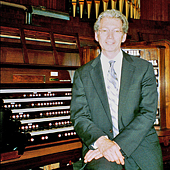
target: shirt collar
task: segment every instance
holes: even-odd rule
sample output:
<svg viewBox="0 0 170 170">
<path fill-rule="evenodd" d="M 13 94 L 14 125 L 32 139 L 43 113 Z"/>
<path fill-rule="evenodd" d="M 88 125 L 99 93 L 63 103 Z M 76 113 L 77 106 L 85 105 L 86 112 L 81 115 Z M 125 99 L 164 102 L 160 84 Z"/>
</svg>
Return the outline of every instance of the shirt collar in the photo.
<svg viewBox="0 0 170 170">
<path fill-rule="evenodd" d="M 113 58 L 115 59 L 111 59 L 111 60 L 106 57 L 102 52 L 101 55 L 101 61 L 104 65 L 108 65 L 107 64 L 109 65 L 109 60 L 110 62 L 112 60 L 117 62 L 114 64 L 118 65 L 116 64 L 121 65 L 123 57 L 123 54 L 121 49 L 120 52 Z"/>
</svg>

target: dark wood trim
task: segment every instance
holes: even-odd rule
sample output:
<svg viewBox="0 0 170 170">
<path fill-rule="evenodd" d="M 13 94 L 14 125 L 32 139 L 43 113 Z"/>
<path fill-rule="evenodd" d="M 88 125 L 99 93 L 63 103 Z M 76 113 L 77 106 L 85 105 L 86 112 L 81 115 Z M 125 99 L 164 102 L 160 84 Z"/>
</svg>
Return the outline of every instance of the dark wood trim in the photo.
<svg viewBox="0 0 170 170">
<path fill-rule="evenodd" d="M 55 45 L 54 35 L 53 32 L 50 32 L 51 45 L 53 49 L 54 60 L 55 64 L 54 62 L 55 65 L 59 65 L 59 61 L 58 56 Z"/>
<path fill-rule="evenodd" d="M 55 27 L 51 28 L 52 27 L 48 28 L 39 26 L 22 24 L 17 24 L 19 25 L 13 24 L 9 24 L 1 23 L 0 25 L 6 27 L 8 27 L 12 28 L 10 27 L 14 28 L 21 29 L 25 30 L 23 29 L 35 31 L 46 32 L 50 32 L 52 31 L 55 35 L 55 33 L 57 34 L 61 34 L 67 36 L 74 36 L 75 38 L 75 33 L 67 32 L 67 30 L 60 31 L 56 28 Z"/>
<path fill-rule="evenodd" d="M 165 129 L 166 127 L 166 101 L 165 88 L 166 90 L 165 85 L 165 79 L 166 81 L 165 76 L 165 48 L 159 48 L 160 52 L 160 56 L 161 58 L 159 59 L 160 63 L 159 68 L 160 69 L 159 72 L 159 80 L 161 83 L 159 84 L 160 88 L 160 114 L 161 112 L 160 117 L 160 122 L 161 120 L 160 124 L 161 129 Z"/>
<path fill-rule="evenodd" d="M 41 64 L 43 65 L 32 64 L 28 64 L 14 63 L 5 63 L 1 62 L 0 65 L 0 67 L 7 68 L 7 67 L 14 68 L 21 68 L 25 69 L 23 68 L 39 69 L 50 69 L 54 70 L 52 69 L 65 70 L 74 70 L 80 67 L 81 66 L 73 66 L 57 65 L 45 65 Z"/>
<path fill-rule="evenodd" d="M 21 27 L 20 30 L 20 34 L 22 46 L 23 55 L 23 59 L 24 63 L 29 64 L 28 54 L 26 44 L 24 31 Z"/>
<path fill-rule="evenodd" d="M 76 41 L 79 52 L 81 65 L 83 65 L 84 64 L 83 59 L 83 55 L 82 50 L 80 46 L 80 41 L 79 36 L 80 35 L 76 34 Z"/>
<path fill-rule="evenodd" d="M 53 47 L 51 46 L 40 45 L 26 44 L 27 49 L 38 50 L 49 51 L 53 51 Z M 22 48 L 22 44 L 21 43 L 7 42 L 2 42 L 1 40 L 1 47 L 5 47 L 16 48 Z M 65 48 L 55 47 L 56 51 L 60 52 L 71 53 L 79 53 L 79 49 L 71 49 Z"/>
</svg>

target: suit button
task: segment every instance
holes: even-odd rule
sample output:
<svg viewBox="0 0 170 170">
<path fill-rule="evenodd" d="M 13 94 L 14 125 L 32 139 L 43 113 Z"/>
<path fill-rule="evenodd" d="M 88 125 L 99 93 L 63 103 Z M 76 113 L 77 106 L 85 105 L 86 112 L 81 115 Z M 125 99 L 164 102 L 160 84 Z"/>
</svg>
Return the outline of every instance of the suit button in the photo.
<svg viewBox="0 0 170 170">
<path fill-rule="evenodd" d="M 113 130 L 111 129 L 108 131 L 111 133 L 113 133 Z"/>
</svg>

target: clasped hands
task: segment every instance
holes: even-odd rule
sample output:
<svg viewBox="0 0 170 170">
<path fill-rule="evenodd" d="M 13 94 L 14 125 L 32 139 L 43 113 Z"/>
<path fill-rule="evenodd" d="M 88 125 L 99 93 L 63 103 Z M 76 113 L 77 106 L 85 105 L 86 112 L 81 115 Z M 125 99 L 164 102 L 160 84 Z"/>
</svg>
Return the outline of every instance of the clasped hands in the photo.
<svg viewBox="0 0 170 170">
<path fill-rule="evenodd" d="M 124 165 L 124 158 L 120 151 L 120 149 L 119 145 L 115 142 L 108 139 L 104 136 L 101 136 L 96 142 L 96 144 L 98 148 L 99 149 L 93 150 L 89 150 L 86 154 L 84 158 L 84 162 L 86 163 L 92 161 L 94 159 L 100 159 L 101 157 L 105 157 L 108 161 L 113 162 L 117 162 L 115 163 Z"/>
</svg>

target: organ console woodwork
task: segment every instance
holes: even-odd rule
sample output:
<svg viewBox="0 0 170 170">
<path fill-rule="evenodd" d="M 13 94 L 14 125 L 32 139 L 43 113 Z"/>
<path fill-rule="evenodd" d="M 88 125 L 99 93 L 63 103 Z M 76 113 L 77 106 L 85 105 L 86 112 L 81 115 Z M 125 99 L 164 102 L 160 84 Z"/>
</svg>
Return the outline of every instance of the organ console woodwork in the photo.
<svg viewBox="0 0 170 170">
<path fill-rule="evenodd" d="M 25 145 L 24 154 L 22 155 L 16 153 L 15 148 L 19 153 L 22 152 L 19 147 L 14 145 L 9 148 L 9 146 L 4 145 L 3 152 L 1 155 L 1 161 L 6 162 L 13 158 L 22 160 L 26 152 L 42 150 L 46 148 L 50 149 L 55 148 L 50 154 L 55 154 L 62 151 L 62 152 L 69 151 L 79 152 L 76 157 L 73 154 L 73 160 L 70 155 L 68 162 L 71 160 L 74 161 L 78 160 L 81 156 L 80 153 L 81 143 L 74 129 L 70 120 L 70 112 L 71 90 L 72 85 L 70 75 L 67 70 L 51 69 L 47 68 L 42 69 L 37 67 L 36 69 L 32 67 L 24 68 L 24 64 L 21 68 L 15 68 L 15 65 L 13 66 L 9 64 L 8 66 L 2 67 L 1 72 L 1 91 L 0 89 L 1 102 L 4 112 L 10 110 L 9 120 L 18 124 L 17 132 L 25 135 L 26 140 L 24 144 Z M 2 136 L 4 141 L 7 135 L 7 134 Z M 71 148 L 64 149 L 67 145 Z M 10 146 L 10 142 L 6 144 Z M 59 145 L 62 148 L 58 149 Z"/>
<path fill-rule="evenodd" d="M 80 66 L 80 43 L 78 39 L 78 35 L 63 35 L 50 30 L 42 30 L 36 27 L 23 28 L 3 27 L 2 25 L 1 34 L 1 42 L 2 46 L 1 51 L 2 56 L 1 61 L 1 83 L 0 96 L 2 113 L 1 114 L 1 146 L 1 152 L 0 156 L 1 162 L 1 169 L 25 169 L 36 168 L 51 164 L 57 164 L 57 168 L 60 168 L 70 166 L 81 157 L 81 150 L 82 144 L 74 129 L 70 120 L 70 106 L 72 86 L 72 81 L 74 70 Z"/>
</svg>

